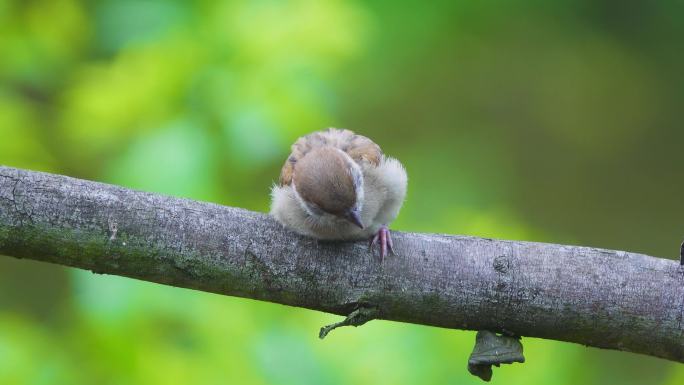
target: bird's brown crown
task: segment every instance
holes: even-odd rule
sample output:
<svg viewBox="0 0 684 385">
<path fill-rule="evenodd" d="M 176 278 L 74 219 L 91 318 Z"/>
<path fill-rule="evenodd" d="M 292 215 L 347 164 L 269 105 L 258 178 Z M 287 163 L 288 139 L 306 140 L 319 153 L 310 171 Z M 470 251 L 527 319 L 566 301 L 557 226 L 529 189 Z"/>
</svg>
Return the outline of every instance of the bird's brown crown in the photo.
<svg viewBox="0 0 684 385">
<path fill-rule="evenodd" d="M 348 161 L 342 152 L 335 148 L 328 146 L 324 146 L 313 150 L 308 153 L 294 165 L 293 182 L 300 197 L 308 203 L 328 213 L 335 215 L 343 215 L 356 205 L 356 188 Z"/>
<path fill-rule="evenodd" d="M 355 134 L 349 130 L 343 130 L 332 128 L 312 133 L 298 139 L 291 147 L 292 151 L 282 168 L 279 183 L 282 186 L 291 185 L 295 164 L 310 152 L 318 148 L 332 146 L 344 152 L 358 164 L 366 163 L 377 166 L 380 162 L 382 158 L 382 153 L 378 145 L 365 136 Z"/>
</svg>

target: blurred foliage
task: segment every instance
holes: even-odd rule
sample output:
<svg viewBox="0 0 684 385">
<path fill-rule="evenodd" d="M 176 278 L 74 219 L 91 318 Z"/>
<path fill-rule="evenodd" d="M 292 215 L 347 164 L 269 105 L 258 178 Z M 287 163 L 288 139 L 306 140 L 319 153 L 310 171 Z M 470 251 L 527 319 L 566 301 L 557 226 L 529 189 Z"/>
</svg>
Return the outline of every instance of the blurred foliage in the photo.
<svg viewBox="0 0 684 385">
<path fill-rule="evenodd" d="M 347 127 L 368 135 L 405 163 L 410 175 L 409 197 L 395 229 L 568 243 L 630 250 L 674 258 L 682 237 L 682 119 L 684 96 L 684 4 L 680 1 L 599 0 L 430 2 L 276 1 L 0 0 L 0 163 L 119 184 L 124 186 L 266 211 L 269 190 L 293 140 L 304 133 L 329 126 Z M 376 321 L 356 329 L 338 330 L 322 343 L 317 337 L 318 328 L 340 317 L 282 306 L 179 289 L 30 262 L 0 258 L 0 384 L 350 384 L 480 383 L 466 372 L 466 362 L 475 333 Z M 497 369 L 493 384 L 684 384 L 684 366 L 646 357 L 525 338 L 526 364 Z"/>
</svg>

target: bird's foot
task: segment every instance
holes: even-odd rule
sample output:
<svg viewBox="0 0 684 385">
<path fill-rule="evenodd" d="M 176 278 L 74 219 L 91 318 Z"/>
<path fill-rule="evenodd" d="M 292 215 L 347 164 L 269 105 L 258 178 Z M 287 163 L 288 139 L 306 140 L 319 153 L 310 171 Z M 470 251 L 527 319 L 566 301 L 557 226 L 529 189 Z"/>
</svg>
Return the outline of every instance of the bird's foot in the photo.
<svg viewBox="0 0 684 385">
<path fill-rule="evenodd" d="M 376 234 L 371 238 L 369 246 L 370 252 L 373 253 L 373 248 L 376 243 L 378 243 L 380 247 L 380 252 L 381 262 L 383 261 L 385 256 L 387 256 L 389 250 L 389 254 L 394 254 L 393 245 L 389 229 L 386 225 L 382 225 Z"/>
</svg>

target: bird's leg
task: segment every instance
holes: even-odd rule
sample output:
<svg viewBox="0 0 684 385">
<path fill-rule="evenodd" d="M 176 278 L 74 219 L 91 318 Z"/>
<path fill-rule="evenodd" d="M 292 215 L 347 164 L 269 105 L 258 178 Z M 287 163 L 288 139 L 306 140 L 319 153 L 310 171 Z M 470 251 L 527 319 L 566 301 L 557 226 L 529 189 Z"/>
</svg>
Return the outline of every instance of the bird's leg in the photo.
<svg viewBox="0 0 684 385">
<path fill-rule="evenodd" d="M 383 261 L 385 256 L 387 256 L 389 250 L 389 254 L 394 254 L 393 245 L 389 229 L 386 225 L 382 225 L 376 234 L 371 238 L 369 246 L 371 253 L 373 252 L 373 248 L 376 243 L 379 243 L 380 249 L 380 253 L 381 261 Z"/>
</svg>

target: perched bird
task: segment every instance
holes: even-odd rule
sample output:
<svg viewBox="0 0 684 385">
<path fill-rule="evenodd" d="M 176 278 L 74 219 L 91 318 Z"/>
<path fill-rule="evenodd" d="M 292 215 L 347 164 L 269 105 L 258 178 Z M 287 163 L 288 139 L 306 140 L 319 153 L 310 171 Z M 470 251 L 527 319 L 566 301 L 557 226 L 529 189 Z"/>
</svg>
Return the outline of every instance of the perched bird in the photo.
<svg viewBox="0 0 684 385">
<path fill-rule="evenodd" d="M 324 240 L 351 240 L 370 239 L 371 250 L 377 242 L 380 247 L 380 256 L 384 259 L 388 251 L 393 253 L 393 246 L 388 227 L 397 215 L 404 201 L 407 185 L 406 171 L 398 160 L 383 155 L 379 146 L 366 137 L 355 134 L 351 131 L 329 128 L 299 138 L 291 147 L 292 152 L 282 168 L 279 183 L 272 188 L 271 214 L 284 226 L 304 235 Z"/>
</svg>

